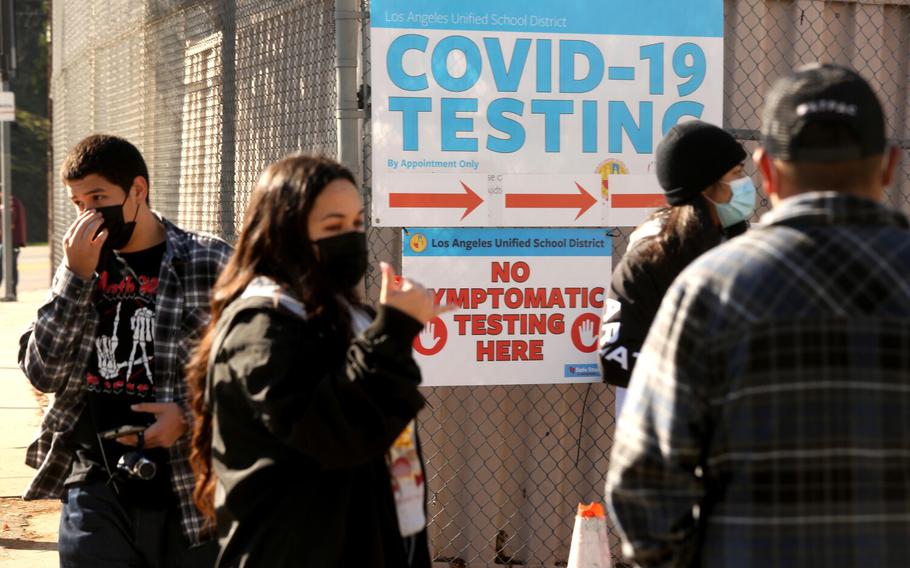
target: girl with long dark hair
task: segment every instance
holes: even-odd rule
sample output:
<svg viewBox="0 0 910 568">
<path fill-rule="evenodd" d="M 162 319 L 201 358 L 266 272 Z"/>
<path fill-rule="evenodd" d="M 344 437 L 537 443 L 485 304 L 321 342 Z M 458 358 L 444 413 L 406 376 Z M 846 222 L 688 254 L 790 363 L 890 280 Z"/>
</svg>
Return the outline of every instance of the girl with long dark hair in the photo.
<svg viewBox="0 0 910 568">
<path fill-rule="evenodd" d="M 603 380 L 619 387 L 627 387 L 639 352 L 667 289 L 679 273 L 700 255 L 728 239 L 743 233 L 748 228 L 747 219 L 752 215 L 756 197 L 755 187 L 742 168 L 746 153 L 741 144 L 722 128 L 700 121 L 691 121 L 674 126 L 658 146 L 656 154 L 657 178 L 666 195 L 668 206 L 658 210 L 632 233 L 626 253 L 614 270 L 608 294 L 599 343 L 599 358 Z"/>
<path fill-rule="evenodd" d="M 216 528 L 221 550 L 217 566 L 374 567 L 428 567 L 424 477 L 414 419 L 424 402 L 417 389 L 421 376 L 411 354 L 412 341 L 425 323 L 442 311 L 422 286 L 399 278 L 384 264 L 377 315 L 363 304 L 356 290 L 367 268 L 363 204 L 350 171 L 328 159 L 296 155 L 269 165 L 254 190 L 234 255 L 214 287 L 212 302 L 212 320 L 188 367 L 195 421 L 191 461 L 197 476 L 196 502 Z"/>
</svg>

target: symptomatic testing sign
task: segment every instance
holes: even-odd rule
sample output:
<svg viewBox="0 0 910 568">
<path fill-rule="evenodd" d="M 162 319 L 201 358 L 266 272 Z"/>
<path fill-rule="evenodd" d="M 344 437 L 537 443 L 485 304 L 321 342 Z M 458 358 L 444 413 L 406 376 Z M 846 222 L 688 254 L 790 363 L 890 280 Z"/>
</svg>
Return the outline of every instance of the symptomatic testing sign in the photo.
<svg viewBox="0 0 910 568">
<path fill-rule="evenodd" d="M 458 229 L 414 228 L 403 231 L 403 274 L 428 286 L 439 304 L 453 304 L 459 308 L 429 322 L 414 342 L 415 358 L 422 369 L 424 386 L 463 385 L 529 384 L 600 381 L 596 358 L 597 336 L 604 304 L 605 284 L 611 272 L 611 239 L 604 229 Z"/>
</svg>

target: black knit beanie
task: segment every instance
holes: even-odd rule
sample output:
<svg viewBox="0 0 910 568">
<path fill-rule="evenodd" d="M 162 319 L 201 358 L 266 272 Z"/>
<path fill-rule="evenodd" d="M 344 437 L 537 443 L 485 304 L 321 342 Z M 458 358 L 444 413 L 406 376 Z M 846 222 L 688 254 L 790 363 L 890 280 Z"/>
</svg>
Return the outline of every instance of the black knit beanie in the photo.
<svg viewBox="0 0 910 568">
<path fill-rule="evenodd" d="M 723 129 L 703 121 L 688 121 L 674 126 L 660 143 L 656 152 L 656 167 L 658 180 L 666 195 L 667 202 L 672 206 L 688 203 L 721 178 L 730 170 L 744 160 L 747 155 L 741 144 Z"/>
</svg>

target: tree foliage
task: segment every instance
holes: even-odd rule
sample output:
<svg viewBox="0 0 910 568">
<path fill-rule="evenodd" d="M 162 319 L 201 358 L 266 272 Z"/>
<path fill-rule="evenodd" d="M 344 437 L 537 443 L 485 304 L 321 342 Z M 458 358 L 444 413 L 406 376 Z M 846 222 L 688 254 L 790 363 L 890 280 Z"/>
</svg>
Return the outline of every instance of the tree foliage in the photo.
<svg viewBox="0 0 910 568">
<path fill-rule="evenodd" d="M 21 199 L 26 209 L 29 241 L 48 241 L 48 142 L 50 127 L 48 116 L 48 55 L 49 51 L 48 0 L 15 0 L 16 18 L 15 22 L 17 57 L 17 74 L 9 83 L 16 96 L 17 120 L 11 126 L 11 141 L 12 183 L 13 193 Z"/>
</svg>

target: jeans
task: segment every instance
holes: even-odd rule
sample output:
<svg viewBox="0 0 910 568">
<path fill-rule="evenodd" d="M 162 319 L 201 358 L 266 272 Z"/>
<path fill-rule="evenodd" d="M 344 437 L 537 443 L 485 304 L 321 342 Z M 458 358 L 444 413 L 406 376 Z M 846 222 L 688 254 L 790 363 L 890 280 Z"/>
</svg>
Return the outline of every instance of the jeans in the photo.
<svg viewBox="0 0 910 568">
<path fill-rule="evenodd" d="M 103 481 L 69 488 L 64 496 L 61 514 L 58 546 L 61 568 L 105 568 L 124 567 L 147 568 L 212 568 L 218 552 L 217 542 L 212 541 L 191 548 L 181 530 L 179 513 L 176 505 L 166 509 L 143 508 L 122 502 L 111 486 Z"/>
<path fill-rule="evenodd" d="M 13 247 L 13 293 L 16 293 L 18 282 L 18 258 L 20 250 L 19 247 Z M 4 245 L 0 242 L 0 280 L 3 280 L 3 274 L 4 266 L 3 255 L 5 250 Z M 2 290 L 0 290 L 0 296 L 2 296 L 5 291 L 5 282 Z"/>
</svg>

